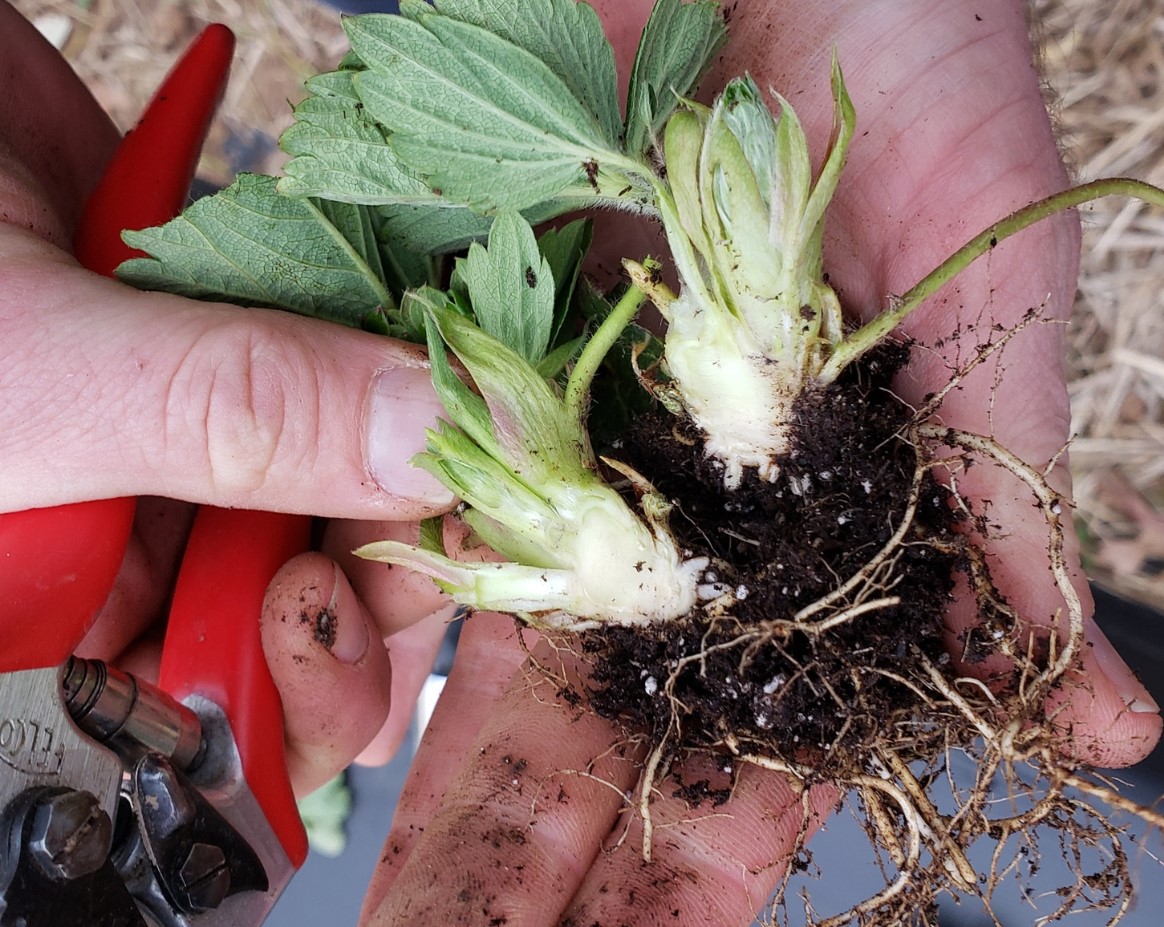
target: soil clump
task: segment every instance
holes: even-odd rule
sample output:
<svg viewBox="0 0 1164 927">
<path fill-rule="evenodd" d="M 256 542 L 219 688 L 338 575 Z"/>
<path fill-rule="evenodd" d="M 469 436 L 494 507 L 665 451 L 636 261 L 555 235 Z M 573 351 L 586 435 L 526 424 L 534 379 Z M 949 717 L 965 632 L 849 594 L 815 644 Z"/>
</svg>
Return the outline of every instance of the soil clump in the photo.
<svg viewBox="0 0 1164 927">
<path fill-rule="evenodd" d="M 613 454 L 645 476 L 673 505 L 669 524 L 683 550 L 711 559 L 705 580 L 721 593 L 679 621 L 644 629 L 606 628 L 584 633 L 581 647 L 593 665 L 588 700 L 600 714 L 677 751 L 729 747 L 811 766 L 823 776 L 852 774 L 889 720 L 920 708 L 918 693 L 907 684 L 918 650 L 939 666 L 948 660 L 943 647 L 943 619 L 966 542 L 948 492 L 920 462 L 908 433 L 915 413 L 891 392 L 891 378 L 909 356 L 907 346 L 892 343 L 877 350 L 826 388 L 805 392 L 795 411 L 795 442 L 772 483 L 749 474 L 736 490 L 724 490 L 722 471 L 704 455 L 699 433 L 664 410 L 639 418 Z M 836 592 L 890 547 L 868 578 L 837 599 Z M 910 520 L 905 536 L 893 541 L 904 519 Z M 812 608 L 832 596 L 829 608 Z"/>
</svg>

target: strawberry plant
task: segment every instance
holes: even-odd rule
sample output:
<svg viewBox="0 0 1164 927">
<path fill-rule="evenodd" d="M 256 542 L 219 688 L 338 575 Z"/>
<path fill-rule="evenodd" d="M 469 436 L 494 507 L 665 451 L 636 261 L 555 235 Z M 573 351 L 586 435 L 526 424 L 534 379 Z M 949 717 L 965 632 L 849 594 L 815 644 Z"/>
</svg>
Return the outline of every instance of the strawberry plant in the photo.
<svg viewBox="0 0 1164 927">
<path fill-rule="evenodd" d="M 985 333 L 980 349 L 920 408 L 907 407 L 890 389 L 911 348 L 896 332 L 904 319 L 967 265 L 1030 224 L 1103 195 L 1130 195 L 1164 205 L 1164 191 L 1122 178 L 1074 188 L 1023 208 L 978 234 L 865 325 L 854 324 L 829 283 L 821 249 L 829 208 L 856 132 L 857 111 L 837 61 L 831 67 L 834 131 L 816 169 L 794 107 L 742 75 L 705 106 L 692 97 L 727 28 L 713 3 L 659 0 L 641 40 L 623 107 L 617 97 L 613 54 L 593 10 L 572 0 L 404 0 L 399 14 L 346 19 L 352 50 L 336 71 L 314 77 L 282 144 L 292 158 L 282 179 L 248 176 L 165 226 L 126 235 L 150 256 L 123 264 L 121 277 L 139 286 L 292 310 L 428 344 L 435 386 L 447 413 L 416 461 L 462 500 L 455 517 L 499 555 L 495 561 L 463 563 L 444 549 L 438 523 L 426 525 L 419 544 L 371 543 L 360 554 L 427 574 L 462 606 L 508 612 L 582 658 L 590 673 L 561 694 L 609 718 L 649 745 L 632 805 L 643 821 L 642 857 L 652 856 L 651 795 L 685 756 L 707 752 L 734 770 L 748 763 L 785 774 L 803 788 L 832 782 L 856 794 L 888 875 L 882 891 L 824 923 L 894 924 L 931 917 L 941 892 L 990 896 L 1007 865 L 979 874 L 968 852 L 979 841 L 1033 840 L 1035 824 L 1054 828 L 1070 856 L 1098 846 L 1105 863 L 1062 889 L 1056 916 L 1086 904 L 1122 908 L 1128 892 L 1128 860 L 1105 806 L 1127 804 L 1063 754 L 1047 708 L 1084 646 L 1083 611 L 1063 558 L 1068 503 L 1039 471 L 990 438 L 946 426 L 934 418 L 948 392 L 1026 326 L 1041 324 L 1036 308 L 1013 330 Z M 995 589 L 984 547 L 993 528 L 959 492 L 959 474 L 974 464 L 1002 467 L 1022 483 L 1045 522 L 1047 563 L 1066 606 L 1052 631 L 1039 630 Z M 549 218 L 601 208 L 652 216 L 666 233 L 667 256 L 625 255 L 626 283 L 613 294 L 598 293 L 580 272 L 592 235 L 585 219 L 534 233 Z M 974 757 L 976 775 L 942 811 L 931 794 L 952 750 Z M 945 610 L 959 580 L 977 607 L 954 660 L 944 637 Z M 1006 678 L 967 684 L 966 667 L 1001 655 Z M 659 336 L 634 321 L 648 300 L 666 322 Z M 991 783 L 1002 776 L 1024 799 L 997 806 Z M 691 802 L 715 802 L 724 796 L 707 786 Z"/>
</svg>

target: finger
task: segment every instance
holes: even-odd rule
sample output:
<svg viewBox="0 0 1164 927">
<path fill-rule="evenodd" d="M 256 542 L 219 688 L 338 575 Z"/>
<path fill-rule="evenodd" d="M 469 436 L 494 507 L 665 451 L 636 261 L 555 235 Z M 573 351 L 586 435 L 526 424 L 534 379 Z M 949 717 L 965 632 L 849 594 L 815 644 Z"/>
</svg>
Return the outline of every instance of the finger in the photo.
<svg viewBox="0 0 1164 927">
<path fill-rule="evenodd" d="M 631 747 L 611 748 L 617 737 L 608 723 L 589 712 L 574 712 L 564 705 L 544 679 L 519 672 L 482 722 L 481 708 L 492 704 L 490 691 L 504 674 L 488 671 L 486 692 L 467 690 L 460 652 L 452 677 L 418 755 L 365 906 L 364 923 L 389 924 L 405 922 L 526 925 L 555 923 L 619 817 L 625 791 L 637 776 L 636 752 Z M 540 649 L 540 659 L 554 660 L 551 650 Z"/>
<path fill-rule="evenodd" d="M 195 509 L 187 504 L 151 497 L 138 499 L 130 542 L 109 596 L 89 631 L 75 650 L 78 656 L 114 661 L 141 635 L 163 616 L 169 592 L 172 588 Z"/>
<path fill-rule="evenodd" d="M 564 915 L 563 923 L 592 924 L 649 925 L 662 923 L 736 925 L 750 924 L 786 874 L 793 857 L 830 814 L 837 800 L 835 789 L 822 787 L 806 793 L 782 774 L 747 766 L 740 770 L 730 799 L 714 806 L 709 798 L 694 807 L 678 796 L 673 782 L 649 808 L 652 825 L 651 865 L 643 866 L 642 818 L 633 814 L 619 845 L 598 856 Z M 685 772 L 685 779 L 692 782 L 709 776 L 714 783 L 717 773 L 706 757 Z"/>
<path fill-rule="evenodd" d="M 1089 620 L 1079 669 L 1068 674 L 1064 685 L 1049 699 L 1048 715 L 1061 735 L 1065 752 L 1085 763 L 1103 768 L 1118 768 L 1132 765 L 1146 758 L 1160 739 L 1162 723 L 1158 705 L 1102 632 Z"/>
<path fill-rule="evenodd" d="M 0 297 L 0 318 L 7 346 L 17 345 L 0 368 L 0 391 L 9 399 L 0 410 L 1 510 L 123 495 L 158 495 L 225 506 L 369 518 L 417 517 L 447 506 L 452 498 L 432 477 L 409 464 L 440 411 L 422 349 L 328 323 L 264 310 L 249 310 L 141 292 L 91 274 L 36 236 L 3 226 L 0 235 L 6 278 Z"/>
<path fill-rule="evenodd" d="M 332 561 L 319 553 L 307 553 L 290 560 L 274 577 L 265 599 L 261 621 L 264 652 L 282 699 L 288 768 L 296 794 L 306 794 L 329 780 L 350 763 L 380 728 L 390 709 L 391 671 L 389 659 L 370 620 L 341 571 Z M 410 713 L 411 704 L 400 708 Z"/>
<path fill-rule="evenodd" d="M 392 696 L 394 703 L 413 705 L 432 668 L 450 622 L 460 616 L 460 610 L 429 578 L 403 568 L 355 557 L 352 551 L 369 542 L 388 539 L 414 544 L 418 542 L 419 526 L 415 523 L 385 521 L 369 522 L 338 520 L 329 523 L 321 548 L 339 564 L 382 635 L 393 662 Z M 363 765 L 380 765 L 392 759 L 407 734 L 411 719 L 407 713 L 390 713 L 385 724 L 356 760 Z"/>
<path fill-rule="evenodd" d="M 425 731 L 395 811 L 381 861 L 374 874 L 364 902 L 364 916 L 370 916 L 393 885 L 404 864 L 441 802 L 491 712 L 526 658 L 517 641 L 515 624 L 512 617 L 478 612 L 467 619 L 461 632 L 453 667 Z"/>
<path fill-rule="evenodd" d="M 428 577 L 402 567 L 357 557 L 352 552 L 365 544 L 381 540 L 394 540 L 410 544 L 419 543 L 419 526 L 416 522 L 338 520 L 329 523 L 323 540 L 322 549 L 335 559 L 349 579 L 361 600 L 376 620 L 382 636 L 388 637 L 436 613 L 445 611 L 452 600 Z M 446 549 L 453 549 L 447 542 Z"/>
<path fill-rule="evenodd" d="M 1159 706 L 1092 620 L 1094 605 L 1085 577 L 1078 567 L 1078 543 L 1064 511 L 1067 530 L 1066 560 L 1075 564 L 1068 578 L 1080 609 L 1078 616 L 1084 623 L 1084 640 L 1076 668 L 1067 672 L 1047 705 L 1047 713 L 1061 736 L 1061 747 L 1068 756 L 1090 765 L 1117 767 L 1134 764 L 1148 755 L 1161 736 Z M 975 506 L 997 527 L 986 544 L 992 582 L 1023 623 L 1053 629 L 1061 641 L 1068 637 L 1068 604 L 1049 566 L 1050 536 L 1048 524 L 1036 506 L 1029 487 L 997 468 L 983 463 L 963 475 L 961 491 L 971 498 L 991 500 L 987 506 Z M 963 595 L 951 610 L 949 647 L 953 654 L 961 653 L 961 632 L 981 621 L 975 598 Z M 965 668 L 974 675 L 984 678 L 999 672 L 1006 679 L 1009 667 L 999 658 Z"/>
<path fill-rule="evenodd" d="M 404 568 L 356 557 L 351 551 L 369 542 L 388 539 L 416 545 L 420 536 L 417 523 L 340 521 L 331 523 L 323 547 L 336 558 L 383 634 L 395 667 L 393 698 L 414 703 L 432 667 L 451 621 L 458 620 L 465 613 L 427 577 Z M 402 717 L 393 715 L 357 761 L 371 765 L 384 763 L 394 754 L 407 731 Z M 446 519 L 443 542 L 446 551 L 460 559 L 472 560 L 494 555 L 479 544 L 471 549 L 467 548 L 467 528 L 451 519 Z M 482 621 L 475 621 L 474 627 L 479 628 Z"/>
<path fill-rule="evenodd" d="M 13 6 L 0 3 L 0 61 L 4 62 L 6 84 L 19 87 L 19 91 L 0 94 L 0 124 L 4 130 L 0 145 L 0 221 L 31 230 L 62 248 L 70 246 L 80 213 L 106 161 L 119 141 L 116 129 L 65 60 Z"/>
<path fill-rule="evenodd" d="M 414 706 L 425 683 L 429 677 L 450 623 L 459 613 L 456 605 L 446 605 L 435 613 L 385 639 L 384 643 L 392 662 L 393 670 L 391 696 L 393 704 Z M 357 763 L 368 766 L 384 765 L 395 756 L 409 731 L 412 719 L 412 712 L 390 712 L 383 726 L 356 758 Z"/>
</svg>

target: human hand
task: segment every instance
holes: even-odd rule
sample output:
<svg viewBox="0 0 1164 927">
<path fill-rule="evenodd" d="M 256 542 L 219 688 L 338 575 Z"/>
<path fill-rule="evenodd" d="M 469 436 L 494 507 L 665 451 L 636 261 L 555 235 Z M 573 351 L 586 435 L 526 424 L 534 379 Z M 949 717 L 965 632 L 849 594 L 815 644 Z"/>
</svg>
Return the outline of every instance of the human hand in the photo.
<svg viewBox="0 0 1164 927">
<path fill-rule="evenodd" d="M 114 129 L 56 52 L 8 4 L 0 4 L 0 55 L 9 92 L 0 97 L 0 312 L 4 330 L 0 414 L 0 512 L 119 496 L 141 496 L 132 540 L 112 594 L 78 653 L 117 661 L 149 678 L 156 672 L 158 631 L 190 523 L 191 502 L 383 520 L 414 519 L 448 505 L 449 494 L 407 463 L 438 411 L 423 352 L 391 341 L 285 315 L 140 293 L 81 269 L 68 253 L 82 206 L 118 140 Z M 401 631 L 414 650 L 435 650 L 444 622 L 421 620 L 443 604 L 430 584 L 386 584 L 400 593 L 372 619 L 328 560 L 313 554 L 285 566 L 268 601 L 264 633 L 276 679 L 286 694 L 289 758 L 295 787 L 304 792 L 343 767 L 376 733 L 389 710 L 390 674 L 382 637 Z M 424 673 L 418 661 L 395 675 L 396 708 L 384 738 L 399 741 Z M 360 708 L 319 728 L 318 699 L 338 703 L 348 697 Z M 315 634 L 317 622 L 284 618 L 317 617 L 325 611 L 331 634 Z"/>
<path fill-rule="evenodd" d="M 366 923 L 567 924 L 748 923 L 787 869 L 799 830 L 815 828 L 835 797 L 825 789 L 802 800 L 787 779 L 751 768 L 740 769 L 732 799 L 709 815 L 663 790 L 650 807 L 656 830 L 651 864 L 640 860 L 640 827 L 626 797 L 638 779 L 635 749 L 610 725 L 555 698 L 554 687 L 525 672 L 512 623 L 479 614 L 467 622 L 452 677 L 421 747 L 365 907 Z M 858 133 L 826 230 L 826 266 L 848 309 L 869 316 L 913 284 L 971 236 L 1013 209 L 1066 185 L 1031 60 L 1023 8 L 1011 0 L 975 6 L 856 2 L 773 4 L 744 0 L 733 7 L 733 37 L 717 74 L 719 80 L 746 70 L 793 101 L 817 152 L 823 150 L 833 114 L 825 77 L 834 44 L 858 112 Z M 1066 318 L 1074 291 L 1078 238 L 1077 222 L 1069 216 L 1031 229 L 996 249 L 910 319 L 906 330 L 920 345 L 897 389 L 914 404 L 942 385 L 997 324 L 1011 327 L 1033 306 L 1050 320 Z M 1013 340 L 1000 361 L 971 373 L 939 410 L 944 423 L 989 434 L 1040 469 L 1059 452 L 1069 435 L 1060 325 L 1030 325 Z M 1081 759 L 1109 766 L 1132 763 L 1147 753 L 1161 732 L 1154 703 L 1091 624 L 1081 669 L 1056 720 L 1072 728 L 1063 748 Z M 961 476 L 962 492 L 991 503 L 990 518 L 1008 529 L 989 551 L 996 584 L 1023 616 L 1048 625 L 1064 603 L 1046 573 L 1046 528 L 1025 491 L 985 465 Z M 622 56 L 624 75 L 649 4 L 599 3 Z M 1072 547 L 1074 585 L 1087 603 L 1087 590 Z M 1061 492 L 1069 489 L 1062 465 L 1051 476 Z M 659 253 L 658 244 L 620 252 Z M 951 629 L 969 616 L 953 611 Z"/>
</svg>

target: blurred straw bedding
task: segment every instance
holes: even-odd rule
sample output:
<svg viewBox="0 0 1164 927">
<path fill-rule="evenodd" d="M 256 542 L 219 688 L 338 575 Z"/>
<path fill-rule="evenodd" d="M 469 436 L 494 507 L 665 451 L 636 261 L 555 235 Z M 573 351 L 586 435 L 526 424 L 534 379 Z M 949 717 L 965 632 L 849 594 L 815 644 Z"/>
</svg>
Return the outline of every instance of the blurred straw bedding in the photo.
<svg viewBox="0 0 1164 927">
<path fill-rule="evenodd" d="M 15 0 L 14 4 L 58 46 L 121 130 L 129 129 L 171 65 L 201 28 L 211 22 L 227 23 L 237 35 L 238 43 L 229 86 L 199 168 L 199 176 L 214 184 L 225 185 L 241 170 L 277 172 L 283 161 L 275 141 L 291 121 L 291 105 L 304 97 L 302 86 L 308 76 L 333 66 L 348 47 L 336 9 L 314 0 Z"/>
<path fill-rule="evenodd" d="M 1107 200 L 1086 210 L 1083 264 L 1074 318 L 1069 328 L 1069 373 L 1076 436 L 1071 449 L 1078 513 L 1091 577 L 1118 593 L 1164 610 L 1164 213 Z M 201 177 L 223 185 L 239 170 L 277 172 L 283 160 L 274 141 L 289 123 L 291 104 L 301 98 L 304 77 L 333 65 L 347 48 L 335 9 L 308 0 L 15 0 L 15 4 L 57 44 L 120 127 L 128 128 L 178 53 L 205 22 L 229 23 L 240 38 L 232 80 L 200 167 Z M 1164 185 L 1164 0 L 1032 0 L 1032 22 L 1042 54 L 1048 98 L 1060 132 L 1064 154 L 1079 182 L 1122 173 Z"/>
</svg>

